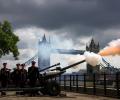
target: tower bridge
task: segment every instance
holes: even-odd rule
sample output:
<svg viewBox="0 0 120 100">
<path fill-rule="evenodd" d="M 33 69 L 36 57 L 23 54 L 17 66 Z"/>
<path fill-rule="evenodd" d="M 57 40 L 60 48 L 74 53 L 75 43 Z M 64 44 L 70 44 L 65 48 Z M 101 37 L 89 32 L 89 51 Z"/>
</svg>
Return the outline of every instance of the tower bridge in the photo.
<svg viewBox="0 0 120 100">
<path fill-rule="evenodd" d="M 52 48 L 51 53 L 57 54 L 55 53 L 64 54 L 70 54 L 75 55 L 80 54 L 80 55 L 84 54 L 85 51 L 84 50 L 80 50 L 68 49 L 70 50 L 62 49 L 53 49 Z M 32 61 L 36 59 L 37 57 L 38 59 L 38 54 L 34 54 L 36 55 L 34 56 L 27 61 L 26 60 L 25 65 L 29 65 L 31 62 Z M 47 65 L 47 67 L 48 67 L 48 66 Z"/>
<path fill-rule="evenodd" d="M 50 66 L 50 58 L 51 54 L 57 53 L 60 54 L 74 54 L 72 55 L 83 54 L 84 52 L 84 50 L 79 50 L 69 49 L 71 50 L 63 49 L 56 49 L 52 48 L 52 46 L 50 45 L 52 45 L 50 41 L 47 41 L 46 36 L 45 38 L 45 34 L 42 39 L 42 41 L 39 41 L 39 45 L 38 56 L 38 63 L 39 69 L 42 69 L 47 67 Z"/>
<path fill-rule="evenodd" d="M 69 49 L 56 49 L 52 48 L 52 45 L 50 41 L 47 41 L 45 34 L 42 39 L 42 41 L 39 41 L 38 46 L 38 52 L 35 56 L 31 58 L 27 61 L 26 60 L 25 64 L 28 65 L 32 62 L 31 61 L 36 59 L 37 57 L 38 59 L 38 65 L 39 69 L 43 69 L 49 66 L 50 66 L 50 58 L 51 54 L 57 54 L 55 53 L 62 54 L 69 54 L 76 55 L 78 54 L 83 55 L 85 51 L 85 50 L 81 50 Z M 97 44 L 95 44 L 94 39 L 93 41 L 93 37 L 89 45 L 86 46 L 86 50 L 88 51 L 97 53 L 98 51 L 99 53 L 99 43 Z M 93 70 L 99 70 L 99 66 L 95 67 L 97 68 L 95 69 L 93 69 L 93 67 L 88 64 L 87 65 L 87 72 L 89 73 L 93 73 Z"/>
</svg>

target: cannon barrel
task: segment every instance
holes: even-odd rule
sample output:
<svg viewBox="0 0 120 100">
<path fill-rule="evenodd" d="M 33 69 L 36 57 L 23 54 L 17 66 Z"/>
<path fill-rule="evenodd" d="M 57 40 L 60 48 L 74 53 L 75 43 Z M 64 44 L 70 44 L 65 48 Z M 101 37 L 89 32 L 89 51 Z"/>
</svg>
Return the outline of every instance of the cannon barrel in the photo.
<svg viewBox="0 0 120 100">
<path fill-rule="evenodd" d="M 61 64 L 59 63 L 53 65 L 40 70 L 39 72 L 41 72 L 51 68 L 57 66 Z"/>
<path fill-rule="evenodd" d="M 66 72 L 64 71 L 59 71 L 59 72 L 47 73 L 43 76 L 41 76 L 45 79 L 51 79 L 63 74 L 64 73 Z"/>
<path fill-rule="evenodd" d="M 87 60 L 83 60 L 78 62 L 77 62 L 73 64 L 67 66 L 63 68 L 62 67 L 60 71 L 64 71 L 72 67 L 80 64 L 86 61 Z"/>
<path fill-rule="evenodd" d="M 66 72 L 66 70 L 72 67 L 80 64 L 86 61 L 84 60 L 77 62 L 73 64 L 67 66 L 63 68 L 60 68 L 60 67 L 56 69 L 51 70 L 51 71 L 58 70 L 58 72 L 48 73 L 50 72 L 46 73 L 45 74 L 43 77 L 46 79 L 48 79 L 56 77 L 59 75 L 60 75 Z"/>
</svg>

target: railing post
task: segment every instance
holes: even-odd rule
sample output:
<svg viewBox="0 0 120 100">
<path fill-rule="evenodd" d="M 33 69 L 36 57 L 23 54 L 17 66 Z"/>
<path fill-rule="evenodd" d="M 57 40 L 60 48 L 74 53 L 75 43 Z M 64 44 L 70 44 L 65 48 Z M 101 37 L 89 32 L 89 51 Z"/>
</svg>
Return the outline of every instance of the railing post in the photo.
<svg viewBox="0 0 120 100">
<path fill-rule="evenodd" d="M 86 74 L 84 74 L 84 92 L 86 92 Z"/>
<path fill-rule="evenodd" d="M 73 75 L 73 87 L 75 84 L 75 75 Z"/>
<path fill-rule="evenodd" d="M 66 90 L 66 75 L 64 75 L 64 90 Z"/>
<path fill-rule="evenodd" d="M 117 97 L 120 98 L 119 93 L 119 73 L 117 71 L 116 76 L 116 85 L 117 93 Z"/>
<path fill-rule="evenodd" d="M 76 75 L 76 92 L 78 92 L 78 75 Z"/>
<path fill-rule="evenodd" d="M 70 92 L 72 89 L 71 83 L 72 83 L 71 79 L 72 75 L 70 75 L 70 81 L 69 79 L 70 83 Z"/>
<path fill-rule="evenodd" d="M 95 96 L 96 92 L 96 81 L 95 72 L 93 75 L 93 93 Z"/>
<path fill-rule="evenodd" d="M 106 97 L 106 91 L 107 93 L 106 88 L 106 73 L 104 73 L 104 94 Z"/>
</svg>

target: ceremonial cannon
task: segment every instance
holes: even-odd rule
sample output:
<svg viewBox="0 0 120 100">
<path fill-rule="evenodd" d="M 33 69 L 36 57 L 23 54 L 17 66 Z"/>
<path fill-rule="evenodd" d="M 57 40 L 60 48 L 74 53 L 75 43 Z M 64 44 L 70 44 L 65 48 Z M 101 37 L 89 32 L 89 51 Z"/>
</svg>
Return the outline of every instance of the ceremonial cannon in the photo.
<svg viewBox="0 0 120 100">
<path fill-rule="evenodd" d="M 42 93 L 44 95 L 56 96 L 60 94 L 61 90 L 60 89 L 60 85 L 56 80 L 52 80 L 52 79 L 57 77 L 61 75 L 66 72 L 66 70 L 70 68 L 80 64 L 84 62 L 85 62 L 85 60 L 81 60 L 83 61 L 80 61 L 76 63 L 69 65 L 63 68 L 59 67 L 57 67 L 53 69 L 50 69 L 56 66 L 60 65 L 60 63 L 55 64 L 55 65 L 50 66 L 44 69 L 41 69 L 39 72 L 39 76 L 38 80 L 36 84 L 36 87 L 31 88 L 30 86 L 29 88 L 29 84 L 28 80 L 26 83 L 27 83 L 25 87 L 23 88 L 17 87 L 19 88 L 17 88 L 11 84 L 9 84 L 7 88 L 0 88 L 1 93 L 3 91 L 24 91 L 25 93 L 29 93 L 29 91 L 36 91 Z"/>
<path fill-rule="evenodd" d="M 63 68 L 59 67 L 57 67 L 53 69 L 52 69 L 49 71 L 42 74 L 42 76 L 40 73 L 40 81 L 39 85 L 42 87 L 40 91 L 44 94 L 47 94 L 51 96 L 56 96 L 60 94 L 60 84 L 56 81 L 51 81 L 52 78 L 58 77 L 64 73 L 66 72 L 66 70 L 70 68 L 80 64 L 84 62 L 85 62 L 85 60 L 81 60 L 83 61 L 80 61 L 76 63 L 69 65 Z M 44 69 L 43 71 L 45 71 Z M 41 70 L 40 72 L 42 72 Z"/>
</svg>

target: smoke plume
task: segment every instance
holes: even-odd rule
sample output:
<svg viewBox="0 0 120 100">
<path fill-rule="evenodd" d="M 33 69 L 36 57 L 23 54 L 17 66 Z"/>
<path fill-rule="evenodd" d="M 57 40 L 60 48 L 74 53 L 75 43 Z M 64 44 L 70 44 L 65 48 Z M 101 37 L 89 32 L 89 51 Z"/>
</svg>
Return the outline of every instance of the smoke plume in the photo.
<svg viewBox="0 0 120 100">
<path fill-rule="evenodd" d="M 102 60 L 102 57 L 99 55 L 92 52 L 87 52 L 87 50 L 84 54 L 86 62 L 91 65 L 94 66 L 99 65 Z"/>
<path fill-rule="evenodd" d="M 120 39 L 116 39 L 118 40 L 114 40 L 109 43 L 108 46 L 107 46 L 102 50 L 98 53 L 99 55 L 103 56 L 116 55 L 120 55 Z"/>
</svg>

